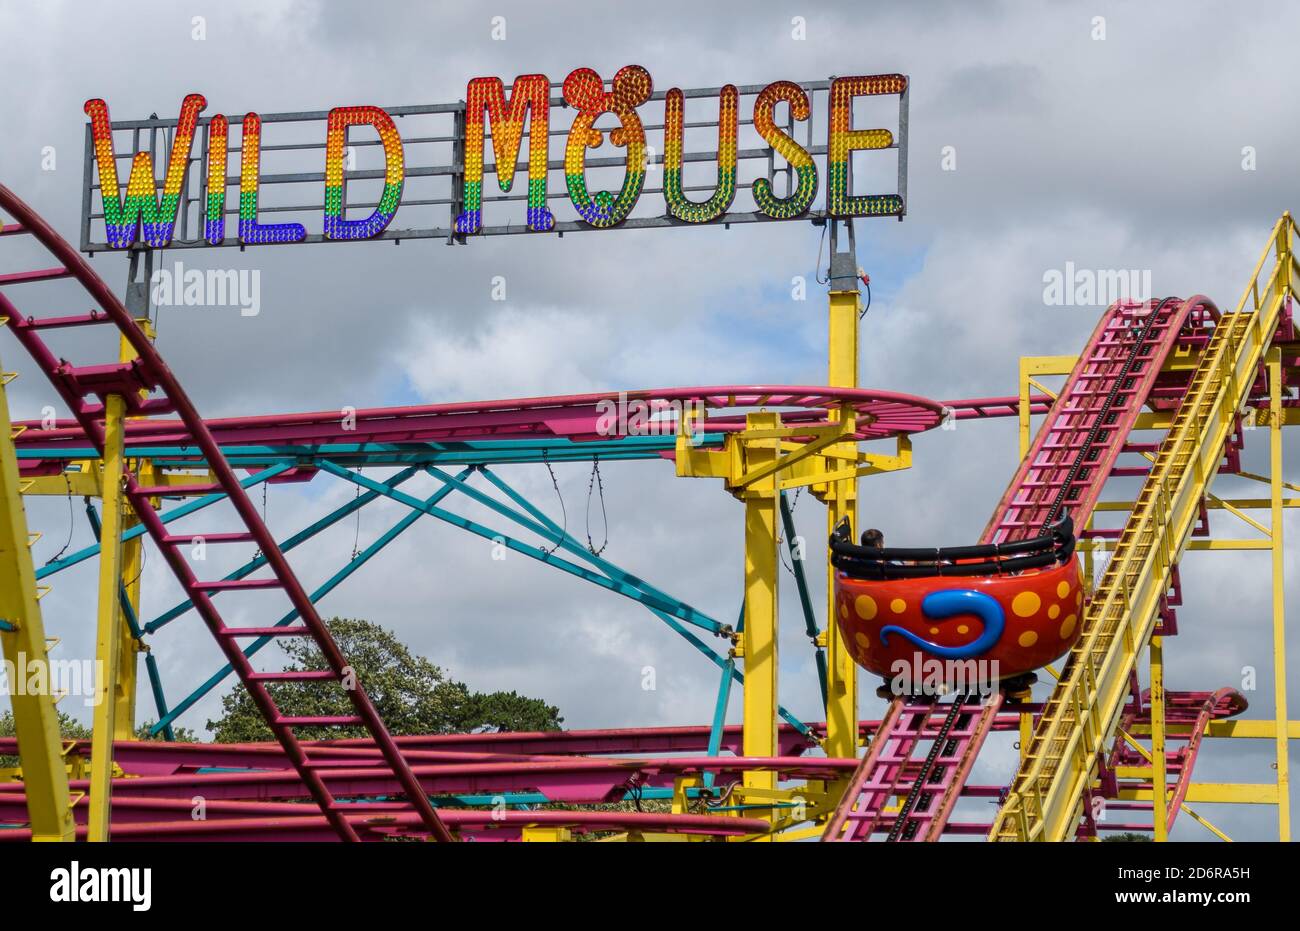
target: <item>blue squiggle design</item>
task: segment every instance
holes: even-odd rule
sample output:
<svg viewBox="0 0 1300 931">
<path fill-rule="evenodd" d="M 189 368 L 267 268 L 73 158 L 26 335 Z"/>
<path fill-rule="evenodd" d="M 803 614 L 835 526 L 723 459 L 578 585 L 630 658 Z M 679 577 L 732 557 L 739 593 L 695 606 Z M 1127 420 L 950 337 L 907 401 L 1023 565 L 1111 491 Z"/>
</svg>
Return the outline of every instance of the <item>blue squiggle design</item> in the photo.
<svg viewBox="0 0 1300 931">
<path fill-rule="evenodd" d="M 922 612 L 928 619 L 943 620 L 963 614 L 975 614 L 983 624 L 983 631 L 977 639 L 963 646 L 947 647 L 922 639 L 912 632 L 896 625 L 888 625 L 880 630 L 880 639 L 882 646 L 888 646 L 888 635 L 895 632 L 916 646 L 945 659 L 964 659 L 978 656 L 988 651 L 1000 638 L 1005 626 L 1005 614 L 999 602 L 991 596 L 978 591 L 966 589 L 952 589 L 930 593 L 922 601 Z"/>
</svg>

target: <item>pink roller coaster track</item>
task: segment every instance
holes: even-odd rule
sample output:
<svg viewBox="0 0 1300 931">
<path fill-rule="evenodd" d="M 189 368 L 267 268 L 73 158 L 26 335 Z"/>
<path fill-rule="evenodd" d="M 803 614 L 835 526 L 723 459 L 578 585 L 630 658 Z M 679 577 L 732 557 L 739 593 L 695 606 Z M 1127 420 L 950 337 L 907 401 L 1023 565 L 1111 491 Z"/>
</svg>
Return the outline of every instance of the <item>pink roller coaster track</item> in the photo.
<svg viewBox="0 0 1300 931">
<path fill-rule="evenodd" d="M 718 435 L 743 429 L 746 409 L 779 408 L 786 424 L 818 426 L 845 405 L 857 414 L 857 440 L 880 439 L 932 429 L 947 415 L 962 419 L 1015 414 L 1017 398 L 975 398 L 941 403 L 889 392 L 798 386 L 736 386 L 681 388 L 360 410 L 345 430 L 336 411 L 203 420 L 145 334 L 81 256 L 13 193 L 0 185 L 0 209 L 17 219 L 0 236 L 32 236 L 59 265 L 0 275 L 0 315 L 74 415 L 48 429 L 31 423 L 17 445 L 50 451 L 51 466 L 27 459 L 28 471 L 63 467 L 57 460 L 89 447 L 104 453 L 106 397 L 120 395 L 128 405 L 125 446 L 187 446 L 213 472 L 213 484 L 147 487 L 128 471 L 121 476 L 128 499 L 275 736 L 275 742 L 231 745 L 123 742 L 114 751 L 125 776 L 113 780 L 113 838 L 173 840 L 382 840 L 396 836 L 514 840 L 528 827 L 566 828 L 578 833 L 609 831 L 750 835 L 769 830 L 766 819 L 705 814 L 599 811 L 434 809 L 429 795 L 540 792 L 550 802 L 595 805 L 625 800 L 645 788 L 667 789 L 684 777 L 712 779 L 722 795 L 748 771 L 769 771 L 786 780 L 848 781 L 851 786 L 825 832 L 827 840 L 934 839 L 945 834 L 984 834 L 989 825 L 952 820 L 959 796 L 997 800 L 1002 786 L 969 784 L 974 761 L 989 732 L 1014 732 L 1033 705 L 1004 703 L 1001 694 L 944 705 L 898 698 L 881 721 L 860 722 L 871 743 L 865 760 L 806 757 L 824 726 L 811 724 L 808 734 L 782 724 L 777 757 L 742 757 L 739 727 L 723 728 L 720 747 L 709 748 L 710 727 L 650 728 L 536 734 L 390 735 L 360 683 L 348 691 L 354 715 L 292 718 L 279 710 L 267 686 L 284 681 L 339 687 L 347 663 L 221 451 L 233 447 L 548 439 L 582 442 L 619 439 L 600 427 L 607 402 L 644 402 L 670 436 L 677 412 L 686 404 L 705 411 L 696 429 Z M 1180 387 L 1160 380 L 1160 363 L 1178 339 L 1199 340 L 1217 312 L 1202 298 L 1142 308 L 1119 304 L 1107 313 L 1058 399 L 1031 397 L 1030 412 L 1050 414 L 984 534 L 986 541 L 1032 535 L 1062 506 L 1083 526 L 1142 406 L 1176 403 Z M 272 577 L 219 583 L 197 579 L 181 548 L 193 535 L 169 536 L 153 504 L 159 496 L 217 493 L 226 495 L 245 529 L 208 538 L 257 546 L 266 557 Z M 1193 735 L 1172 757 L 1170 770 L 1179 774 L 1169 820 L 1180 808 L 1206 722 L 1241 711 L 1241 696 L 1227 692 L 1168 694 L 1169 719 L 1191 723 Z M 281 589 L 302 620 L 298 627 L 229 627 L 209 594 L 234 587 Z M 139 354 L 133 362 L 74 366 L 55 356 L 41 337 L 46 331 L 106 325 Z M 325 658 L 328 669 L 311 673 L 256 672 L 236 643 L 239 637 L 309 636 Z M 18 308 L 3 290 L 65 279 L 75 280 L 97 305 L 87 314 L 43 317 Z M 0 790 L 0 824 L 24 824 L 27 800 L 21 791 Z M 367 737 L 309 741 L 298 738 L 295 727 L 364 727 Z M 1127 720 L 1141 724 L 1150 711 L 1135 691 Z M 205 822 L 191 819 L 194 795 L 209 799 Z M 72 812 L 84 834 L 88 808 L 83 794 Z M 0 829 L 0 841 L 26 840 L 30 830 Z M 0 738 L 0 754 L 15 754 L 16 742 Z M 1130 762 L 1118 746 L 1111 765 Z"/>
<path fill-rule="evenodd" d="M 59 459 L 91 448 L 104 455 L 106 399 L 115 395 L 126 401 L 125 447 L 185 446 L 213 472 L 212 484 L 146 487 L 128 470 L 122 477 L 128 499 L 276 737 L 277 745 L 204 746 L 121 744 L 114 757 L 131 777 L 113 780 L 113 836 L 179 839 L 380 839 L 393 833 L 453 839 L 449 827 L 484 838 L 516 837 L 521 826 L 555 824 L 577 830 L 653 830 L 725 835 L 767 830 L 765 820 L 619 812 L 507 812 L 505 819 L 485 813 L 433 809 L 429 793 L 544 790 L 552 801 L 611 802 L 642 786 L 668 787 L 679 776 L 709 773 L 726 786 L 744 770 L 772 770 L 788 778 L 826 779 L 846 775 L 856 762 L 797 757 L 810 741 L 794 730 L 782 730 L 787 756 L 764 758 L 673 757 L 649 760 L 573 756 L 567 746 L 624 753 L 630 747 L 700 750 L 699 733 L 612 731 L 597 735 L 462 735 L 451 748 L 437 738 L 393 738 L 360 684 L 349 691 L 354 715 L 291 717 L 279 710 L 267 685 L 288 680 L 321 687 L 341 685 L 347 663 L 221 451 L 233 447 L 522 439 L 618 440 L 600 425 L 611 404 L 642 404 L 657 420 L 657 432 L 671 436 L 683 409 L 701 413 L 693 431 L 722 435 L 745 428 L 745 409 L 778 409 L 787 425 L 817 427 L 845 407 L 855 412 L 856 440 L 880 439 L 932 429 L 945 417 L 943 404 L 907 395 L 861 389 L 796 386 L 733 386 L 681 388 L 359 410 L 345 427 L 337 411 L 203 420 L 145 333 L 82 257 L 12 192 L 0 186 L 0 209 L 17 219 L 2 235 L 34 237 L 60 265 L 0 275 L 0 290 L 68 278 L 78 283 L 97 306 L 86 314 L 58 316 L 33 313 L 0 294 L 0 315 L 74 415 L 48 429 L 29 423 L 18 444 L 50 452 L 50 463 L 26 460 L 27 473 L 62 469 Z M 245 527 L 243 532 L 204 535 L 213 542 L 255 544 L 266 558 L 273 577 L 216 582 L 197 579 L 181 548 L 193 535 L 169 536 L 154 506 L 159 496 L 225 494 Z M 230 627 L 209 595 L 235 588 L 282 588 L 302 620 L 298 627 Z M 46 332 L 104 325 L 120 334 L 139 356 L 131 362 L 75 366 L 55 356 L 42 337 Z M 237 638 L 302 635 L 313 639 L 329 666 L 322 672 L 257 672 L 237 645 Z M 369 732 L 366 740 L 304 741 L 295 736 L 296 727 L 358 727 Z M 0 822 L 21 823 L 26 801 L 20 792 L 0 792 Z M 195 793 L 211 800 L 212 820 L 195 826 L 187 810 Z M 218 766 L 247 766 L 246 772 L 199 772 Z M 4 830 L 0 840 L 23 840 L 24 830 Z M 343 802 L 359 796 L 407 801 Z M 73 811 L 85 830 L 84 798 Z M 730 730 L 723 746 L 737 743 Z"/>
<path fill-rule="evenodd" d="M 1164 361 L 1179 340 L 1199 340 L 1220 314 L 1209 299 L 1199 296 L 1186 300 L 1170 299 L 1140 303 L 1121 302 L 1110 307 L 1097 326 L 985 529 L 980 543 L 998 543 L 1033 538 L 1066 513 L 1082 532 L 1121 452 L 1129 448 L 1129 437 L 1145 404 L 1157 403 L 1157 383 Z M 957 695 L 950 704 L 923 697 L 896 697 L 822 838 L 826 841 L 866 841 L 881 833 L 889 840 L 939 840 L 1004 698 L 998 689 L 980 702 Z M 963 403 L 972 417 L 1000 411 L 1001 399 L 976 399 Z M 886 813 L 893 798 L 901 799 L 897 815 Z"/>
<path fill-rule="evenodd" d="M 631 391 L 369 409 L 354 411 L 345 428 L 339 411 L 280 414 L 207 420 L 204 425 L 219 446 L 270 444 L 379 443 L 520 439 L 534 437 L 563 438 L 578 441 L 617 439 L 626 434 L 601 429 L 602 418 L 608 417 L 601 404 L 644 402 L 650 411 L 667 417 L 654 423 L 655 433 L 671 435 L 677 426 L 674 412 L 684 406 L 701 409 L 705 417 L 695 426 L 699 432 L 726 433 L 744 429 L 744 415 L 717 412 L 742 408 L 780 408 L 786 425 L 815 427 L 826 423 L 829 410 L 847 406 L 857 414 L 856 440 L 872 440 L 928 430 L 938 425 L 943 415 L 943 404 L 909 395 L 864 389 L 793 386 L 732 385 Z M 156 419 L 127 423 L 127 447 L 148 444 L 188 444 L 194 439 L 185 421 Z M 21 438 L 23 445 L 52 449 L 86 444 L 86 434 L 80 422 L 57 421 L 52 430 L 31 422 Z"/>
<path fill-rule="evenodd" d="M 380 748 L 387 770 L 406 795 L 423 826 L 438 840 L 452 839 L 359 682 L 344 689 L 356 713 L 342 718 L 298 718 L 282 714 L 266 685 L 270 681 L 294 680 L 342 685 L 351 674 L 346 661 L 201 417 L 151 342 L 124 307 L 78 253 L 10 189 L 0 186 L 0 208 L 18 221 L 8 232 L 30 234 L 58 262 L 59 266 L 0 275 L 0 288 L 71 278 L 79 283 L 98 308 L 78 318 L 39 317 L 21 312 L 5 293 L 0 293 L 0 314 L 75 416 L 84 435 L 103 454 L 105 441 L 105 405 L 110 394 L 124 398 L 132 415 L 147 416 L 174 413 L 204 457 L 217 482 L 191 493 L 222 491 L 247 529 L 238 539 L 257 544 L 274 576 L 268 579 L 214 582 L 197 579 L 182 549 L 190 537 L 170 537 L 151 502 L 161 489 L 143 486 L 129 470 L 121 478 L 130 503 L 245 687 L 329 825 L 346 841 L 359 839 L 293 728 L 300 726 L 364 726 Z M 234 587 L 283 589 L 299 616 L 302 625 L 264 630 L 228 626 L 209 594 L 215 590 Z M 107 326 L 114 327 L 138 354 L 136 360 L 75 367 L 54 355 L 39 334 L 48 326 Z M 257 673 L 238 646 L 237 639 L 268 635 L 310 637 L 329 665 L 326 673 Z"/>
</svg>

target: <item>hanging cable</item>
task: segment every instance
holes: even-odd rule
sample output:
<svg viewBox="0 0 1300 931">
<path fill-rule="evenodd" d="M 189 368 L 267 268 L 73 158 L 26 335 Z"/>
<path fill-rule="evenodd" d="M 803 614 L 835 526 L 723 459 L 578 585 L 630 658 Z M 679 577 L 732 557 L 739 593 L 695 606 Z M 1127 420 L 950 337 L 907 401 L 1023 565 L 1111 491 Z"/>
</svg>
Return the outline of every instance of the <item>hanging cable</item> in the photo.
<svg viewBox="0 0 1300 931">
<path fill-rule="evenodd" d="M 69 514 L 67 539 L 61 549 L 44 564 L 47 566 L 53 563 L 62 557 L 69 548 L 72 541 L 74 522 L 75 521 L 74 514 L 70 479 L 66 471 L 63 473 L 67 490 L 67 498 Z"/>
<path fill-rule="evenodd" d="M 262 483 L 262 522 L 265 526 L 267 517 L 267 482 Z M 263 552 L 259 545 L 253 557 L 253 561 L 262 558 Z"/>
<path fill-rule="evenodd" d="M 778 554 L 782 564 L 789 573 L 794 577 L 794 571 L 791 565 L 786 559 L 785 550 L 782 546 L 783 540 L 779 534 L 777 544 Z M 789 510 L 793 524 L 793 515 L 803 486 L 798 486 L 793 496 L 789 501 Z"/>
<path fill-rule="evenodd" d="M 825 279 L 822 278 L 820 269 L 827 229 L 827 224 L 823 222 L 821 235 L 819 241 L 818 253 L 815 268 L 815 279 L 818 284 L 828 284 L 830 279 L 829 272 L 829 268 Z"/>
<path fill-rule="evenodd" d="M 548 450 L 542 449 L 542 459 L 547 468 L 561 508 L 562 520 L 562 528 L 561 533 L 557 538 L 553 547 L 548 550 L 543 545 L 542 550 L 547 556 L 554 554 L 559 548 L 563 538 L 567 533 L 567 512 L 555 473 L 549 460 Z"/>
<path fill-rule="evenodd" d="M 354 536 L 354 540 L 350 559 L 355 560 L 360 553 L 359 546 L 360 520 L 361 516 L 361 508 L 357 506 Z M 361 489 L 360 484 L 354 484 L 354 502 L 360 499 Z M 358 467 L 358 475 L 363 470 Z"/>
<path fill-rule="evenodd" d="M 865 285 L 867 298 L 866 303 L 859 315 L 859 320 L 865 317 L 871 306 L 872 297 L 871 294 L 870 277 L 863 269 L 859 267 L 858 272 L 859 277 Z"/>
<path fill-rule="evenodd" d="M 132 579 L 124 583 L 124 587 L 129 589 L 133 585 L 142 577 L 145 567 L 147 556 L 147 550 L 142 544 L 139 551 L 140 553 L 140 564 L 139 569 Z"/>
<path fill-rule="evenodd" d="M 588 548 L 592 554 L 599 557 L 607 547 L 609 540 L 609 531 L 603 489 L 603 482 L 599 467 L 599 455 L 594 455 L 586 505 L 586 529 Z M 590 507 L 593 495 L 593 486 L 599 496 L 603 528 L 603 540 L 598 549 L 595 545 L 591 534 L 590 519 Z"/>
</svg>

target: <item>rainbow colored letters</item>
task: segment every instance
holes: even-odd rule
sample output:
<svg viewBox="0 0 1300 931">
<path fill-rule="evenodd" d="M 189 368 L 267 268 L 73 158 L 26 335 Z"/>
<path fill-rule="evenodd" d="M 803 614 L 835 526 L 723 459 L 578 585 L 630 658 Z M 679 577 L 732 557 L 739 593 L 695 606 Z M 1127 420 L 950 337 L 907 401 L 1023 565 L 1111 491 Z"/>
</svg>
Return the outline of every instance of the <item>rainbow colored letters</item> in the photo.
<svg viewBox="0 0 1300 931">
<path fill-rule="evenodd" d="M 551 161 L 551 109 L 555 91 L 545 74 L 518 75 L 508 92 L 499 77 L 477 77 L 468 82 L 458 161 L 453 168 L 453 231 L 462 237 L 480 233 L 484 228 L 485 173 L 492 170 L 503 195 L 512 192 L 525 131 L 529 134 L 525 218 L 527 231 L 546 232 L 558 229 L 550 201 L 567 197 L 579 224 L 603 230 L 623 224 L 638 204 L 652 170 L 662 167 L 663 216 L 682 224 L 726 222 L 740 190 L 750 189 L 754 211 L 772 219 L 796 219 L 810 213 L 819 188 L 818 166 L 813 154 L 777 123 L 777 106 L 788 107 L 789 126 L 810 120 L 812 102 L 805 87 L 790 81 L 771 82 L 753 97 L 752 125 L 760 140 L 787 165 L 791 181 L 782 197 L 762 173 L 747 184 L 739 176 L 740 90 L 727 83 L 716 94 L 718 120 L 713 124 L 710 100 L 674 87 L 663 93 L 662 156 L 648 142 L 641 109 L 654 98 L 652 75 L 640 65 L 627 65 L 606 82 L 591 68 L 575 68 L 559 86 L 559 98 L 573 113 L 559 160 Z M 102 197 L 107 244 L 124 250 L 141 241 L 152 249 L 172 245 L 190 164 L 205 161 L 194 150 L 196 133 L 203 131 L 207 146 L 203 196 L 203 241 L 210 245 L 227 244 L 227 201 L 232 121 L 222 113 L 199 119 L 208 102 L 198 93 L 183 98 L 161 185 L 149 152 L 135 154 L 123 192 L 107 103 L 98 97 L 85 103 Z M 391 225 L 401 205 L 407 170 L 403 140 L 390 114 L 374 105 L 330 109 L 326 121 L 322 231 L 315 239 L 344 241 L 374 239 Z M 908 80 L 902 74 L 841 77 L 830 82 L 825 166 L 827 175 L 824 217 L 901 216 L 905 205 L 899 194 L 852 194 L 850 164 L 853 151 L 891 148 L 896 142 L 891 130 L 852 127 L 853 101 L 861 96 L 905 94 Z M 259 217 L 263 120 L 253 111 L 239 120 L 238 245 L 302 242 L 310 237 L 302 223 L 262 223 Z M 383 188 L 377 205 L 368 217 L 347 219 L 348 131 L 362 128 L 377 132 L 384 156 Z M 685 137 L 690 125 L 717 125 L 715 182 L 695 185 L 709 196 L 691 196 L 685 178 Z M 622 169 L 623 182 L 617 191 L 588 189 L 588 152 L 601 147 L 607 136 L 622 158 L 597 163 Z M 566 192 L 554 195 L 549 185 L 551 171 L 562 170 Z M 596 125 L 608 113 L 618 125 L 606 131 Z M 501 204 L 497 224 L 508 222 L 509 206 Z M 493 162 L 484 162 L 490 139 Z M 689 160 L 710 157 L 697 152 Z"/>
</svg>

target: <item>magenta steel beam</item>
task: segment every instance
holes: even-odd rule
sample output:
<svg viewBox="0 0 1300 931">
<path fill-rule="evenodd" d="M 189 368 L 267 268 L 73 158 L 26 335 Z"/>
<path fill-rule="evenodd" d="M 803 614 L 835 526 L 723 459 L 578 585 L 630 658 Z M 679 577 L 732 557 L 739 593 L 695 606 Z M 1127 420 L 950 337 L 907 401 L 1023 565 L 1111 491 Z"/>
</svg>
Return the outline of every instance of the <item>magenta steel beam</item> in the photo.
<svg viewBox="0 0 1300 931">
<path fill-rule="evenodd" d="M 0 293 L 0 310 L 16 338 L 40 368 L 74 416 L 82 433 L 102 453 L 105 443 L 103 416 L 109 398 L 123 398 L 132 417 L 174 413 L 205 461 L 215 481 L 213 489 L 224 493 L 265 558 L 278 586 L 288 598 L 328 666 L 339 680 L 351 676 L 345 691 L 355 713 L 347 722 L 364 726 L 376 742 L 389 768 L 433 837 L 444 842 L 452 839 L 391 737 L 368 696 L 317 613 L 315 607 L 188 396 L 142 328 L 82 256 L 24 201 L 0 184 L 0 209 L 8 213 L 61 265 L 57 277 L 72 277 L 105 315 L 92 325 L 111 325 L 137 355 L 129 362 L 76 366 L 55 356 L 39 334 L 39 319 L 19 311 L 6 294 Z M 218 611 L 181 548 L 172 544 L 153 504 L 154 490 L 140 485 L 135 475 L 127 468 L 112 481 L 121 481 L 139 520 L 146 527 L 176 579 L 191 593 L 197 610 L 325 817 L 345 840 L 356 839 L 348 823 L 334 811 L 334 803 L 293 733 L 294 718 L 282 715 L 268 690 L 258 682 L 232 631 Z M 1 284 L 22 280 L 9 275 Z"/>
<path fill-rule="evenodd" d="M 712 728 L 708 725 L 654 727 L 538 732 L 394 736 L 394 740 L 404 753 L 453 752 L 509 756 L 632 756 L 650 754 L 705 754 Z M 214 767 L 266 769 L 284 769 L 290 765 L 281 747 L 275 741 L 238 744 L 189 743 L 157 741 L 123 741 L 115 744 L 115 759 L 127 774 L 156 775 Z M 354 751 L 378 757 L 373 742 L 366 738 L 346 738 L 302 743 L 314 754 L 326 759 Z M 778 730 L 778 756 L 796 756 L 815 745 L 813 740 L 786 724 Z M 728 725 L 723 732 L 721 749 L 734 754 L 741 749 L 741 725 Z M 993 729 L 1004 732 L 1017 731 L 1019 722 L 1017 714 L 1000 713 Z M 860 720 L 859 733 L 864 739 L 878 730 L 879 720 Z M 0 738 L 0 756 L 17 754 L 15 738 Z M 69 755 L 86 755 L 89 751 L 89 741 L 70 742 Z M 807 725 L 814 738 L 825 737 L 824 721 Z M 1017 706 L 1036 713 L 1039 705 Z"/>
<path fill-rule="evenodd" d="M 955 419 L 960 420 L 1018 416 L 1020 400 L 1018 396 L 995 397 L 954 399 L 941 402 L 944 408 L 951 412 Z M 1030 414 L 1043 414 L 1049 410 L 1053 399 L 1045 394 L 1035 394 L 1030 396 Z"/>
<path fill-rule="evenodd" d="M 727 386 L 685 387 L 357 410 L 345 419 L 338 410 L 212 419 L 204 425 L 219 446 L 295 444 L 442 442 L 542 437 L 578 440 L 616 439 L 642 429 L 672 436 L 680 411 L 701 411 L 705 416 L 695 426 L 701 433 L 736 432 L 745 428 L 745 410 L 761 407 L 781 411 L 785 425 L 816 427 L 829 423 L 829 413 L 847 404 L 857 414 L 856 440 L 871 440 L 926 431 L 942 423 L 944 407 L 940 402 L 912 395 L 869 389 L 792 386 L 732 385 Z M 194 437 L 184 421 L 155 419 L 127 423 L 126 446 L 184 444 Z M 78 422 L 64 420 L 45 430 L 39 422 L 28 423 L 20 441 L 23 448 L 81 447 L 88 441 L 84 429 Z M 632 418 L 639 408 L 657 416 L 650 426 L 638 428 Z"/>
<path fill-rule="evenodd" d="M 802 757 L 687 757 L 642 760 L 572 759 L 513 762 L 449 763 L 411 767 L 427 794 L 484 794 L 519 791 L 538 791 L 555 801 L 596 803 L 621 798 L 625 791 L 637 785 L 669 787 L 677 777 L 715 773 L 719 782 L 738 779 L 743 771 L 772 771 L 784 779 L 830 779 L 847 775 L 857 764 L 857 760 Z M 208 800 L 263 800 L 306 799 L 311 794 L 297 771 L 290 769 L 260 771 L 125 777 L 113 780 L 113 796 L 191 798 L 197 794 Z M 401 787 L 392 772 L 381 766 L 320 766 L 319 773 L 334 797 L 374 797 L 399 794 Z M 86 780 L 72 780 L 72 791 L 85 791 Z M 21 793 L 0 793 L 13 798 Z"/>
<path fill-rule="evenodd" d="M 575 833 L 618 832 L 674 833 L 723 837 L 768 833 L 771 824 L 762 819 L 713 815 L 610 811 L 481 811 L 443 808 L 439 813 L 446 824 L 460 834 L 479 840 L 516 840 L 525 827 L 567 828 Z M 194 819 L 190 816 L 159 822 L 138 821 L 129 816 L 114 821 L 111 838 L 120 841 L 211 842 L 317 842 L 338 840 L 328 821 L 322 815 L 286 813 L 256 817 Z M 417 814 L 407 811 L 374 811 L 368 808 L 348 817 L 354 831 L 364 840 L 381 841 L 391 837 L 423 837 L 429 832 Z M 0 830 L 0 841 L 20 842 L 32 839 L 28 828 Z M 85 826 L 78 826 L 78 838 L 84 838 Z M 159 811 L 155 802 L 149 802 L 150 810 Z M 194 803 L 185 802 L 188 811 Z M 216 803 L 208 802 L 210 812 Z"/>
</svg>

